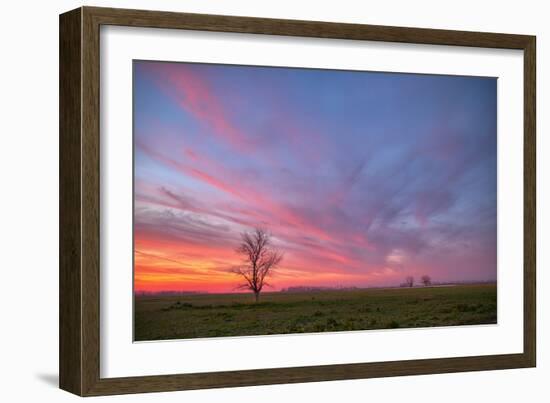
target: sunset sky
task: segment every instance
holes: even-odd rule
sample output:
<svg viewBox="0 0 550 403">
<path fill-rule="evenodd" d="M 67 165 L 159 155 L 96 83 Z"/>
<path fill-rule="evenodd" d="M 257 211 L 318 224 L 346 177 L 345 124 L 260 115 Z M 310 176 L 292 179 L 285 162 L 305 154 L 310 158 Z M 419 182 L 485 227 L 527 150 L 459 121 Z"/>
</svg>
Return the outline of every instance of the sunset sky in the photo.
<svg viewBox="0 0 550 403">
<path fill-rule="evenodd" d="M 429 274 L 435 282 L 496 280 L 496 79 L 467 77 L 134 61 L 135 233 L 135 291 L 188 291 L 233 292 L 241 281 L 229 270 L 241 261 L 235 251 L 242 232 L 261 226 L 272 232 L 274 243 L 286 256 L 270 281 L 275 290 L 291 286 L 398 286 L 406 276 Z"/>
</svg>

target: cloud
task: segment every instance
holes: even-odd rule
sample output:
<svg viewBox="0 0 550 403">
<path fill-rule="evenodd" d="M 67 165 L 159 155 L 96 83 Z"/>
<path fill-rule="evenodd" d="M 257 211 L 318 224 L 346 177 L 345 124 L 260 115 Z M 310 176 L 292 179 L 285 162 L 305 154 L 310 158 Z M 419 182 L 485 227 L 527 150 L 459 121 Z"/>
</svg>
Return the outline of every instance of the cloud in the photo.
<svg viewBox="0 0 550 403">
<path fill-rule="evenodd" d="M 135 240 L 140 252 L 140 284 L 144 287 L 158 275 L 165 287 L 209 289 L 208 276 L 212 275 L 212 290 L 231 290 L 231 279 L 223 273 L 239 259 L 234 252 L 241 233 L 256 226 L 265 226 L 273 233 L 275 244 L 285 251 L 285 260 L 279 272 L 280 284 L 355 284 L 361 286 L 400 283 L 405 273 L 431 275 L 435 282 L 450 279 L 486 279 L 496 277 L 496 111 L 491 108 L 496 89 L 490 80 L 451 77 L 447 79 L 410 75 L 396 80 L 394 75 L 365 76 L 341 71 L 341 80 L 327 80 L 320 72 L 283 75 L 276 69 L 253 73 L 245 67 L 226 69 L 222 66 L 169 63 L 145 63 L 136 77 L 138 83 L 149 80 L 158 91 L 136 90 L 137 112 L 142 122 L 136 128 Z M 186 120 L 177 119 L 171 110 L 154 113 L 144 106 L 168 100 L 186 114 Z M 375 98 L 391 86 L 392 96 Z M 335 88 L 332 83 L 346 81 L 350 87 Z M 409 89 L 418 85 L 426 90 L 417 94 Z M 418 97 L 403 103 L 401 94 Z M 322 110 L 347 112 L 336 114 L 318 112 Z M 364 88 L 349 93 L 349 88 Z"/>
<path fill-rule="evenodd" d="M 208 128 L 209 132 L 230 144 L 234 148 L 240 151 L 249 150 L 251 145 L 246 136 L 232 123 L 223 106 L 215 95 L 214 91 L 193 65 L 176 63 L 150 62 L 141 65 L 158 86 L 182 108 Z M 233 94 L 236 98 L 239 94 Z"/>
</svg>

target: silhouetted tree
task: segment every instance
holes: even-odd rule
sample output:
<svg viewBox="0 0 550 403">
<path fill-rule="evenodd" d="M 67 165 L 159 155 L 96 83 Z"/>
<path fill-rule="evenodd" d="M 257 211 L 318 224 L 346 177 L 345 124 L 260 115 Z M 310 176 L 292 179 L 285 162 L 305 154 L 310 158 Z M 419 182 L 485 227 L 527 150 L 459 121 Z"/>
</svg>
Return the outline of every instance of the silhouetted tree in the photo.
<svg viewBox="0 0 550 403">
<path fill-rule="evenodd" d="M 430 276 L 426 275 L 424 275 L 421 277 L 421 281 L 424 286 L 430 286 L 432 284 Z"/>
<path fill-rule="evenodd" d="M 233 268 L 232 272 L 242 277 L 246 281 L 236 288 L 251 290 L 254 294 L 256 303 L 259 301 L 260 294 L 264 286 L 269 285 L 266 280 L 272 273 L 273 269 L 277 267 L 281 262 L 283 258 L 283 254 L 273 247 L 271 241 L 271 235 L 261 228 L 257 228 L 251 232 L 245 232 L 241 234 L 241 243 L 235 251 L 244 258 L 242 266 Z"/>
<path fill-rule="evenodd" d="M 414 277 L 410 276 L 407 276 L 405 280 L 405 286 L 408 287 L 413 287 L 414 285 Z"/>
</svg>

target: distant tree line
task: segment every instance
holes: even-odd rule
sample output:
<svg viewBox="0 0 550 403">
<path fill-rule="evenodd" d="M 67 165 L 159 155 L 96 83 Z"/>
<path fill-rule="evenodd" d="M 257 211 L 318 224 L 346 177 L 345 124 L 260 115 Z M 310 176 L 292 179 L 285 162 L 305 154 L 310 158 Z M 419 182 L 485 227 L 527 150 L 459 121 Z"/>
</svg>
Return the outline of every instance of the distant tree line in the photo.
<svg viewBox="0 0 550 403">
<path fill-rule="evenodd" d="M 297 292 L 295 293 L 304 292 L 327 291 L 348 291 L 360 289 L 358 287 L 336 286 L 338 287 L 316 286 L 292 286 L 290 287 L 284 288 L 279 292 Z"/>
<path fill-rule="evenodd" d="M 135 294 L 137 296 L 182 296 L 189 295 L 206 294 L 209 292 L 205 291 L 191 291 L 183 290 L 179 291 L 175 290 L 169 290 L 167 291 L 136 291 Z"/>
<path fill-rule="evenodd" d="M 402 287 L 414 287 L 415 284 L 415 280 L 413 276 L 407 276 L 404 282 L 399 285 Z M 423 286 L 427 287 L 432 285 L 432 281 L 430 276 L 428 275 L 423 275 L 420 280 L 420 282 Z"/>
</svg>

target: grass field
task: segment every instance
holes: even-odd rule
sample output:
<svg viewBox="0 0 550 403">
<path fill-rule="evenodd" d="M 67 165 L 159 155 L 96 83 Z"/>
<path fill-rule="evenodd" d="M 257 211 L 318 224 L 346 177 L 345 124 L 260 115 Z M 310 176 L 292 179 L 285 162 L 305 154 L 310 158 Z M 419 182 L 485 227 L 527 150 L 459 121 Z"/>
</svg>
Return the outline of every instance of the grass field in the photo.
<svg viewBox="0 0 550 403">
<path fill-rule="evenodd" d="M 494 284 L 439 287 L 386 289 L 367 289 L 347 291 L 324 291 L 305 293 L 262 293 L 260 304 L 253 303 L 253 294 L 213 294 L 178 296 L 139 296 L 135 298 L 135 341 L 212 337 L 341 331 L 483 324 L 494 324 L 497 320 L 497 292 Z"/>
</svg>

